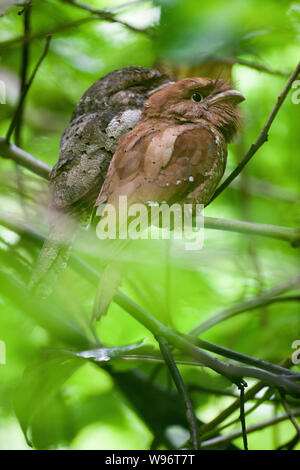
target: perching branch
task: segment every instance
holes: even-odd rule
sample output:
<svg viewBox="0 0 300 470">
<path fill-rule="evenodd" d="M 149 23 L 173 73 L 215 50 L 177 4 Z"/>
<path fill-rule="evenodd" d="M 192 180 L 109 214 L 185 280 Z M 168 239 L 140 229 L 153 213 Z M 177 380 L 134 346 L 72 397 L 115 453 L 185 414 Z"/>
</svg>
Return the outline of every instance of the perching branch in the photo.
<svg viewBox="0 0 300 470">
<path fill-rule="evenodd" d="M 296 228 L 254 223 L 234 220 L 230 220 L 210 217 L 204 217 L 204 226 L 209 229 L 222 230 L 261 236 L 267 237 L 289 242 L 295 247 L 300 245 L 300 228 Z M 28 169 L 34 173 L 48 180 L 51 169 L 51 167 L 14 145 L 7 143 L 5 139 L 0 139 L 0 153 L 3 158 L 10 158 L 20 165 Z"/>
<path fill-rule="evenodd" d="M 11 159 L 21 166 L 29 170 L 35 174 L 49 180 L 49 175 L 51 170 L 50 166 L 40 160 L 37 159 L 31 155 L 15 145 L 7 142 L 5 138 L 0 138 L 0 154 L 3 158 L 7 158 Z"/>
<path fill-rule="evenodd" d="M 19 121 L 22 111 L 25 99 L 29 90 L 38 71 L 40 66 L 47 54 L 49 47 L 51 36 L 47 36 L 46 43 L 43 52 L 34 69 L 32 74 L 28 81 L 25 85 L 23 89 L 16 109 L 15 114 L 9 127 L 5 140 L 8 144 L 12 134 L 15 128 Z"/>
<path fill-rule="evenodd" d="M 265 124 L 256 142 L 252 144 L 250 148 L 242 160 L 235 169 L 223 183 L 219 187 L 216 191 L 212 198 L 210 202 L 211 202 L 223 192 L 230 184 L 241 172 L 246 165 L 251 159 L 259 149 L 268 139 L 268 133 L 274 120 L 276 117 L 294 82 L 298 76 L 300 71 L 300 61 L 297 66 L 290 76 L 283 90 L 280 95 L 279 95 L 273 108 L 265 123 Z"/>
</svg>

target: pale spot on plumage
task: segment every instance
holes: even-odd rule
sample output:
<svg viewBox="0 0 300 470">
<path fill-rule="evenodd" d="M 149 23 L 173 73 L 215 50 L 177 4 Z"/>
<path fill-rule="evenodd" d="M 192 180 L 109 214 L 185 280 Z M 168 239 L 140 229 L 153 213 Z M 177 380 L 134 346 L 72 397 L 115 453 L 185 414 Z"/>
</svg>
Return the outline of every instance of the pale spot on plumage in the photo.
<svg viewBox="0 0 300 470">
<path fill-rule="evenodd" d="M 146 175 L 155 175 L 159 173 L 160 169 L 166 167 L 172 155 L 174 148 L 174 146 L 178 136 L 182 131 L 179 127 L 170 127 L 163 130 L 156 135 L 151 141 L 146 151 L 145 157 L 144 161 L 145 161 L 144 167 Z M 151 162 L 151 165 L 148 163 Z"/>
</svg>

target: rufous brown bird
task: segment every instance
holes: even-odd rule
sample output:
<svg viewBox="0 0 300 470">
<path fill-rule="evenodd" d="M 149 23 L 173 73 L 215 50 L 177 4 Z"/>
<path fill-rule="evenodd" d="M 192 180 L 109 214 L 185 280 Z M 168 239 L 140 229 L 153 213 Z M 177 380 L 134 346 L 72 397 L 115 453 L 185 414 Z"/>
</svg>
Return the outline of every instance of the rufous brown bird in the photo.
<svg viewBox="0 0 300 470">
<path fill-rule="evenodd" d="M 51 286 L 68 259 L 70 245 L 79 224 L 86 225 L 90 218 L 98 195 L 106 175 L 108 167 L 117 145 L 119 137 L 134 127 L 140 119 L 143 106 L 150 93 L 172 83 L 169 77 L 155 69 L 131 66 L 111 72 L 94 83 L 84 94 L 75 108 L 71 121 L 61 139 L 59 158 L 50 175 L 50 182 L 51 200 L 49 208 L 50 230 L 48 238 L 41 252 L 31 278 L 30 287 L 40 286 L 39 290 L 44 298 L 51 291 Z"/>
<path fill-rule="evenodd" d="M 120 139 L 109 168 L 108 173 L 96 203 L 98 205 L 109 203 L 117 207 L 120 196 L 127 196 L 128 205 L 135 203 L 146 203 L 150 201 L 171 203 L 176 202 L 197 203 L 206 205 L 210 200 L 225 170 L 227 154 L 227 143 L 231 141 L 239 128 L 240 113 L 236 105 L 245 99 L 243 95 L 234 89 L 230 84 L 223 81 L 206 78 L 186 78 L 153 94 L 145 104 L 140 122 L 135 128 Z"/>
</svg>

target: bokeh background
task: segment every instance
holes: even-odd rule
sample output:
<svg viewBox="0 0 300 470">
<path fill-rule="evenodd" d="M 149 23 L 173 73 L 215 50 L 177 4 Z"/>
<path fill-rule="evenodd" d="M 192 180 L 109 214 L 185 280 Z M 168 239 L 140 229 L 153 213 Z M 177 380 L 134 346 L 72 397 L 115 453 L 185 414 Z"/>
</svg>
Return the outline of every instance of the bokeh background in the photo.
<svg viewBox="0 0 300 470">
<path fill-rule="evenodd" d="M 0 339 L 6 343 L 6 365 L 0 365 L 0 449 L 30 449 L 21 428 L 35 448 L 92 449 L 126 449 L 169 448 L 165 436 L 175 447 L 184 443 L 189 436 L 182 415 L 175 417 L 170 402 L 176 395 L 165 369 L 152 362 L 156 344 L 151 334 L 113 302 L 107 316 L 91 330 L 89 320 L 96 289 L 80 269 L 66 268 L 50 300 L 44 303 L 26 297 L 26 287 L 33 263 L 40 249 L 39 233 L 47 234 L 46 206 L 49 196 L 47 182 L 0 156 Z M 191 75 L 229 77 L 246 98 L 241 107 L 244 117 L 242 132 L 234 144 L 230 145 L 227 172 L 231 171 L 257 137 L 288 77 L 299 61 L 300 3 L 291 1 L 221 0 L 202 2 L 196 0 L 124 1 L 86 0 L 85 5 L 110 12 L 110 20 L 104 20 L 91 12 L 60 0 L 33 0 L 30 18 L 30 72 L 42 53 L 47 34 L 53 35 L 48 52 L 26 99 L 22 131 L 18 144 L 35 157 L 52 166 L 57 160 L 61 136 L 81 95 L 98 78 L 115 69 L 131 65 L 158 66 L 176 78 Z M 196 253 L 185 252 L 175 244 L 169 250 L 164 243 L 138 244 L 124 261 L 125 273 L 122 290 L 164 323 L 186 332 L 219 311 L 293 277 L 299 272 L 300 251 L 283 241 L 206 229 L 204 249 Z M 207 216 L 294 227 L 300 227 L 300 169 L 299 138 L 300 104 L 293 104 L 290 93 L 271 129 L 269 139 L 235 182 L 205 210 Z M 300 300 L 280 303 L 243 313 L 207 331 L 203 338 L 244 353 L 278 363 L 292 354 L 292 342 L 300 338 Z M 19 97 L 23 26 L 22 8 L 11 1 L 0 1 L 0 79 L 6 83 L 6 104 L 0 104 L 0 135 L 5 136 Z M 204 368 L 182 366 L 180 370 L 191 393 L 198 418 L 208 422 L 233 401 L 236 391 L 228 382 Z M 89 348 L 96 334 L 108 348 L 145 342 L 135 350 L 146 357 L 126 360 L 120 351 L 97 364 L 70 357 L 65 351 L 81 351 Z M 249 447 L 253 449 L 274 449 L 293 437 L 295 431 L 289 420 L 281 424 L 249 435 Z M 75 255 L 96 270 L 101 268 L 104 254 L 92 231 L 82 233 L 75 246 Z M 247 424 L 259 423 L 283 411 L 281 405 L 265 401 L 247 419 Z M 227 428 L 226 433 L 241 426 L 238 422 Z M 233 441 L 241 447 L 241 439 Z M 291 292 L 299 296 L 299 289 Z"/>
</svg>

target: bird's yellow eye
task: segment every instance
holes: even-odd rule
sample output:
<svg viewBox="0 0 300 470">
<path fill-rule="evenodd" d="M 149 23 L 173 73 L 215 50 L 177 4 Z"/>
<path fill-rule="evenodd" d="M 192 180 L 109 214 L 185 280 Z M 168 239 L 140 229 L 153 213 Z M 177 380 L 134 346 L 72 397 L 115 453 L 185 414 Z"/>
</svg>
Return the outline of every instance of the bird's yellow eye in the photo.
<svg viewBox="0 0 300 470">
<path fill-rule="evenodd" d="M 203 96 L 198 92 L 195 93 L 191 96 L 193 97 L 191 97 L 194 102 L 200 102 L 203 98 Z"/>
</svg>

